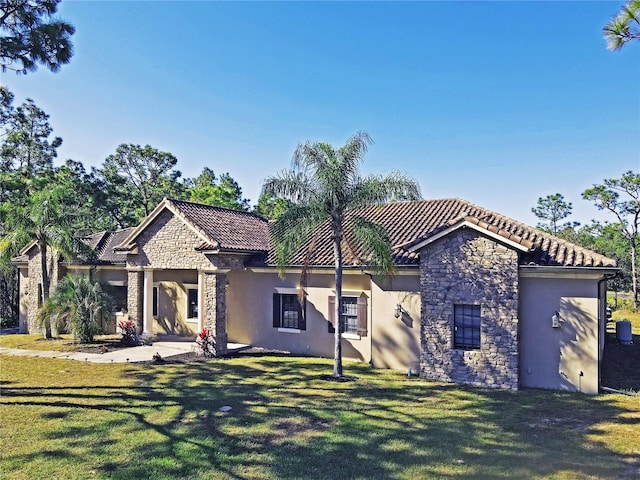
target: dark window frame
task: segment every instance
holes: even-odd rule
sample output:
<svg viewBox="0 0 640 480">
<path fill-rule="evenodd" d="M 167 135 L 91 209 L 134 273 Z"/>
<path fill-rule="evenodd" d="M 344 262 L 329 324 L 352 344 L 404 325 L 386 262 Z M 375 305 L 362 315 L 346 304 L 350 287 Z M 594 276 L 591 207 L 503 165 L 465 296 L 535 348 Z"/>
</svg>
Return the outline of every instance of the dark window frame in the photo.
<svg viewBox="0 0 640 480">
<path fill-rule="evenodd" d="M 115 303 L 114 307 L 116 312 L 123 312 L 127 311 L 128 305 L 127 297 L 128 291 L 128 285 L 109 285 L 108 290 L 112 297 Z"/>
<path fill-rule="evenodd" d="M 481 325 L 482 321 L 481 310 L 481 306 L 472 304 L 454 304 L 453 325 L 453 343 L 455 349 L 470 350 L 479 350 L 481 347 Z"/>
<path fill-rule="evenodd" d="M 342 295 L 342 301 L 343 321 L 341 327 L 341 333 L 345 334 L 357 335 L 365 338 L 368 334 L 368 322 L 367 318 L 368 312 L 368 297 L 363 294 L 359 296 L 355 295 Z M 329 296 L 328 303 L 328 333 L 335 333 L 335 296 Z M 355 330 L 354 328 L 353 321 L 350 329 L 346 331 L 344 319 L 345 317 L 345 306 L 355 306 L 355 316 L 352 310 L 348 316 L 352 321 L 355 317 Z M 345 305 L 346 298 L 350 303 Z M 354 298 L 355 304 L 351 303 Z"/>
<path fill-rule="evenodd" d="M 159 286 L 153 286 L 152 293 L 152 316 L 157 318 L 158 317 L 159 305 Z"/>
<path fill-rule="evenodd" d="M 273 328 L 283 328 L 297 330 L 306 330 L 306 297 L 301 303 L 298 294 L 278 293 L 273 293 Z M 295 323 L 293 322 L 294 317 L 295 312 Z"/>
<path fill-rule="evenodd" d="M 190 320 L 198 318 L 199 307 L 198 290 L 197 288 L 187 288 L 187 319 Z M 193 296 L 192 292 L 195 292 L 195 299 L 191 297 Z"/>
</svg>

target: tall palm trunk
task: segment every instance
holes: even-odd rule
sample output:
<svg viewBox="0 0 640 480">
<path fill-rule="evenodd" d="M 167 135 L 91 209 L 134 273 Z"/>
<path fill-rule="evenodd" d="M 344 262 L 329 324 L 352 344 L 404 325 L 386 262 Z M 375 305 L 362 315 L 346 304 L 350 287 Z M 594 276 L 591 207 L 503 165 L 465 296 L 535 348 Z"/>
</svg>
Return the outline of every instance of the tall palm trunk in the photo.
<svg viewBox="0 0 640 480">
<path fill-rule="evenodd" d="M 333 245 L 335 265 L 335 281 L 336 295 L 334 309 L 335 314 L 334 337 L 334 362 L 333 377 L 340 377 L 343 375 L 342 354 L 341 331 L 343 323 L 342 316 L 342 268 L 343 264 L 341 246 L 341 230 L 339 225 L 334 226 Z"/>
</svg>

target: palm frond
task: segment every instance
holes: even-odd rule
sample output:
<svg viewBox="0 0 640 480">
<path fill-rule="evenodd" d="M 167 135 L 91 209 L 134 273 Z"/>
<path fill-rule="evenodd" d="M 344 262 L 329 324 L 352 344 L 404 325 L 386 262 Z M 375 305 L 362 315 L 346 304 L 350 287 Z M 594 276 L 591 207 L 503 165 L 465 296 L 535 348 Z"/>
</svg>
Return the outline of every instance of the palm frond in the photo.
<svg viewBox="0 0 640 480">
<path fill-rule="evenodd" d="M 349 196 L 349 208 L 353 208 L 375 204 L 385 203 L 390 201 L 411 200 L 416 200 L 422 197 L 419 186 L 412 178 L 401 172 L 393 172 L 387 176 L 377 175 L 370 175 L 360 179 L 354 184 Z"/>
<path fill-rule="evenodd" d="M 273 239 L 275 244 L 276 258 L 280 273 L 281 275 L 288 260 L 305 242 L 310 240 L 320 224 L 327 219 L 327 215 L 322 206 L 315 202 L 304 204 L 295 204 L 290 208 L 274 222 L 272 230 Z"/>
<path fill-rule="evenodd" d="M 393 273 L 395 267 L 393 261 L 391 244 L 387 231 L 380 225 L 361 217 L 356 217 L 353 222 L 352 233 L 362 252 L 361 260 L 377 275 L 389 275 Z"/>
<path fill-rule="evenodd" d="M 374 143 L 372 139 L 365 131 L 360 131 L 348 139 L 345 145 L 339 149 L 340 155 L 343 158 L 349 163 L 357 166 L 362 162 L 364 155 L 368 150 L 368 147 Z"/>
<path fill-rule="evenodd" d="M 295 203 L 299 203 L 313 200 L 316 194 L 314 183 L 304 171 L 298 170 L 286 170 L 280 172 L 274 176 L 268 177 L 263 181 L 262 193 L 285 198 Z"/>
</svg>

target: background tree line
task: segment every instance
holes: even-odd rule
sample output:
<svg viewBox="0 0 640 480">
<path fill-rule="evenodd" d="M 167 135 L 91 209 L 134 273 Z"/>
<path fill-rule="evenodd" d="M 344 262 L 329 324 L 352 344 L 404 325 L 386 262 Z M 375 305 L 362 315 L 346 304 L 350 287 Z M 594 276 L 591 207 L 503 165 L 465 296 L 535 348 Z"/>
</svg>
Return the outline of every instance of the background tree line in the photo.
<svg viewBox="0 0 640 480">
<path fill-rule="evenodd" d="M 617 291 L 631 291 L 633 296 L 634 307 L 638 309 L 638 246 L 640 242 L 640 234 L 638 230 L 640 223 L 640 174 L 628 170 L 618 178 L 604 180 L 602 184 L 596 184 L 582 192 L 582 198 L 593 203 L 597 209 L 607 212 L 613 220 L 600 222 L 592 220 L 590 224 L 581 226 L 578 222 L 563 222 L 572 212 L 572 204 L 564 199 L 563 195 L 558 193 L 539 198 L 537 205 L 531 210 L 539 219 L 538 228 L 559 237 L 590 249 L 616 260 L 621 273 L 609 283 L 609 288 Z"/>
</svg>

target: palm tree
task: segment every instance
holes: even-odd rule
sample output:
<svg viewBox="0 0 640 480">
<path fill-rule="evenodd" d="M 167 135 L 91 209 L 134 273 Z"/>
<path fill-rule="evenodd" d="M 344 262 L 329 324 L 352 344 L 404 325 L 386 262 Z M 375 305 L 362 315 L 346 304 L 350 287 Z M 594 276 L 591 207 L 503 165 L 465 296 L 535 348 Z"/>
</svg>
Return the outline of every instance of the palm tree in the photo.
<svg viewBox="0 0 640 480">
<path fill-rule="evenodd" d="M 335 305 L 335 317 L 336 321 L 333 377 L 341 377 L 343 373 L 341 335 L 344 323 L 342 309 L 343 239 L 349 246 L 358 244 L 369 264 L 379 274 L 389 273 L 393 268 L 390 244 L 384 228 L 363 218 L 355 218 L 347 231 L 345 222 L 346 214 L 350 209 L 402 199 L 416 199 L 420 197 L 419 185 L 412 179 L 401 173 L 393 173 L 387 176 L 360 176 L 359 169 L 363 157 L 372 141 L 367 133 L 359 132 L 353 136 L 340 148 L 321 142 L 309 142 L 298 145 L 293 157 L 292 168 L 265 180 L 262 193 L 285 198 L 292 202 L 292 206 L 274 222 L 273 232 L 278 264 L 282 275 L 287 261 L 301 246 L 304 241 L 310 241 L 306 258 L 311 258 L 314 242 L 313 236 L 322 222 L 329 221 L 334 255 L 336 300 Z"/>
<path fill-rule="evenodd" d="M 631 40 L 636 40 L 640 39 L 640 0 L 628 0 L 626 4 L 622 7 L 620 12 L 603 28 L 604 33 L 604 37 L 607 42 L 607 48 L 611 50 L 619 50 L 625 44 Z"/>
<path fill-rule="evenodd" d="M 77 276 L 67 275 L 60 282 L 39 313 L 38 317 L 41 323 L 50 322 L 64 328 L 71 328 L 75 337 L 79 339 L 81 343 L 91 343 L 94 337 L 100 330 L 99 320 L 104 316 L 112 316 L 114 305 L 112 297 L 106 293 L 99 282 L 93 282 L 88 276 Z"/>
<path fill-rule="evenodd" d="M 70 259 L 74 258 L 80 252 L 87 252 L 87 246 L 74 236 L 70 226 L 69 218 L 64 214 L 63 192 L 58 188 L 54 187 L 32 193 L 25 206 L 12 206 L 5 204 L 5 228 L 3 236 L 0 240 L 0 255 L 6 256 L 16 254 L 17 250 L 34 240 L 41 254 L 40 262 L 41 276 L 41 296 L 43 303 L 49 298 L 51 282 L 50 278 L 51 272 L 49 253 L 51 247 Z M 51 330 L 49 322 L 45 320 L 44 327 L 44 336 L 51 339 Z"/>
</svg>

